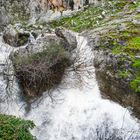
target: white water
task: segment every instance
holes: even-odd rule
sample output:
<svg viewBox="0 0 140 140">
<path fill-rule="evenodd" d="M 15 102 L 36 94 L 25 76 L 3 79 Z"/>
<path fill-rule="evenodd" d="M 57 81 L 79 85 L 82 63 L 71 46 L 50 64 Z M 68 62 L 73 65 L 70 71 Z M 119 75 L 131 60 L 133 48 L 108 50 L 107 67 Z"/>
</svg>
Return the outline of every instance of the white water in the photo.
<svg viewBox="0 0 140 140">
<path fill-rule="evenodd" d="M 93 64 L 94 55 L 87 43 L 86 39 L 77 35 L 78 45 L 74 53 L 77 57 L 73 66 L 65 71 L 65 75 L 59 87 L 52 93 L 53 97 L 53 102 L 50 97 L 49 98 L 45 92 L 42 97 L 38 100 L 31 104 L 31 111 L 25 114 L 24 105 L 21 109 L 21 107 L 25 102 L 19 100 L 18 94 L 15 92 L 13 101 L 11 99 L 11 105 L 15 104 L 14 105 L 14 111 L 12 105 L 10 109 L 5 102 L 1 103 L 1 108 L 2 112 L 9 114 L 13 114 L 27 119 L 33 120 L 36 125 L 35 129 L 31 132 L 37 137 L 38 140 L 97 140 L 101 138 L 100 140 L 116 140 L 118 138 L 110 137 L 115 131 L 115 135 L 121 136 L 125 140 L 132 140 L 132 136 L 136 140 L 140 139 L 139 125 L 136 119 L 132 118 L 129 111 L 117 104 L 107 100 L 101 98 L 97 83 L 95 77 L 95 70 Z M 7 53 L 0 53 L 1 56 L 3 56 Z M 4 80 L 1 80 L 0 82 L 4 85 Z M 8 95 L 8 102 L 11 98 Z M 8 109 L 5 112 L 4 106 Z"/>
</svg>

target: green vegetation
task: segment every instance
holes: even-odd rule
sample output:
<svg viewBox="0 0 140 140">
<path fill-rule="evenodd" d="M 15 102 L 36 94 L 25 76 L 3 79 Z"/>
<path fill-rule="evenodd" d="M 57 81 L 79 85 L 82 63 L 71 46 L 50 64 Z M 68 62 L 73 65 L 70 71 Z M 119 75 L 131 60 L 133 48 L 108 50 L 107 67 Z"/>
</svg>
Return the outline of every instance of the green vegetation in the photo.
<svg viewBox="0 0 140 140">
<path fill-rule="evenodd" d="M 140 59 L 135 58 L 133 65 L 133 66 L 136 70 L 134 71 L 136 71 L 135 75 L 135 79 L 131 81 L 131 84 L 130 82 L 132 89 L 136 90 L 134 91 L 140 93 Z M 140 40 L 139 39 L 139 41 L 140 41 Z M 139 47 L 140 47 L 140 46 L 139 45 Z"/>
<path fill-rule="evenodd" d="M 63 17 L 57 20 L 50 22 L 50 26 L 53 28 L 58 27 L 64 27 L 70 29 L 74 31 L 78 31 L 78 32 L 98 26 L 99 23 L 102 22 L 105 17 L 111 14 L 116 13 L 122 9 L 126 3 L 125 1 L 109 1 L 103 6 L 99 6 L 95 7 L 91 6 L 87 7 L 85 10 L 72 15 L 73 16 L 67 17 Z"/>
<path fill-rule="evenodd" d="M 45 46 L 43 47 L 43 51 L 35 53 L 28 53 L 28 55 L 22 55 L 24 56 L 18 55 L 14 58 L 13 59 L 14 64 L 17 66 L 19 66 L 23 64 L 25 65 L 28 64 L 32 64 L 40 62 L 44 60 L 45 61 L 47 61 L 48 65 L 50 65 L 54 63 L 55 63 L 56 60 L 63 58 L 67 56 L 67 53 L 63 47 L 59 45 L 55 44 L 53 45 L 50 46 L 52 47 Z"/>
<path fill-rule="evenodd" d="M 134 91 L 140 93 L 140 77 L 136 77 L 130 84 L 132 89 L 136 90 Z"/>
<path fill-rule="evenodd" d="M 118 72 L 118 76 L 121 78 L 127 78 L 130 74 L 130 72 L 126 70 L 122 71 L 119 70 Z"/>
<path fill-rule="evenodd" d="M 133 67 L 137 68 L 139 71 L 140 67 L 140 59 L 135 59 L 134 64 L 133 62 Z"/>
<path fill-rule="evenodd" d="M 136 7 L 140 7 L 140 2 L 137 1 L 139 0 L 137 0 L 136 4 L 134 4 L 130 5 L 130 9 L 133 9 L 131 10 L 138 8 Z"/>
<path fill-rule="evenodd" d="M 121 78 L 126 79 L 131 75 L 133 75 L 134 78 L 130 80 L 130 87 L 136 92 L 140 93 L 140 59 L 135 57 L 138 55 L 139 57 L 140 51 L 140 26 L 136 25 L 131 22 L 126 22 L 125 25 L 125 29 L 122 31 L 121 31 L 117 28 L 114 29 L 109 32 L 101 37 L 102 39 L 101 43 L 102 42 L 100 47 L 103 49 L 110 49 L 114 55 L 118 55 L 120 58 L 117 60 L 119 61 L 118 65 L 117 76 Z M 125 64 L 131 61 L 130 66 L 129 64 L 130 69 L 127 68 L 129 67 L 125 67 Z M 103 46 L 103 45 L 105 41 L 109 42 Z"/>
<path fill-rule="evenodd" d="M 125 39 L 126 40 L 122 40 L 122 42 L 128 41 L 127 42 L 126 44 L 128 45 L 125 45 L 124 46 L 118 43 L 115 44 L 118 45 L 114 47 L 112 51 L 114 53 L 112 54 L 126 53 L 130 55 L 131 56 L 135 56 L 136 53 L 140 51 L 140 37 L 133 37 L 133 36 L 126 39 L 127 38 L 126 37 L 128 36 L 123 36 Z"/>
<path fill-rule="evenodd" d="M 35 125 L 34 124 L 32 121 L 25 120 L 17 118 L 13 116 L 11 116 L 0 114 L 0 140 L 33 140 L 37 139 L 33 136 L 32 135 L 29 130 L 34 128 Z"/>
<path fill-rule="evenodd" d="M 29 33 L 18 33 L 17 36 L 17 43 L 16 41 L 17 46 L 21 46 L 26 44 L 28 41 L 28 39 L 30 35 Z"/>
</svg>

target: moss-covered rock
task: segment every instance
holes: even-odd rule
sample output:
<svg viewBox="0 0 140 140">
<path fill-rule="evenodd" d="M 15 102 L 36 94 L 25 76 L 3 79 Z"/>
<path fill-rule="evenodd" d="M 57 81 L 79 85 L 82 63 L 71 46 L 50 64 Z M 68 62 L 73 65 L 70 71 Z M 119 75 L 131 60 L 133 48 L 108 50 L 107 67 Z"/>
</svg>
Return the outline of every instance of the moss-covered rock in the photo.
<svg viewBox="0 0 140 140">
<path fill-rule="evenodd" d="M 103 96 L 117 102 L 126 107 L 131 106 L 134 114 L 140 119 L 140 107 L 139 109 L 140 103 L 140 63 L 139 65 L 140 59 L 140 25 L 138 21 L 138 17 L 139 13 L 137 9 L 140 3 L 137 0 L 137 5 L 130 3 L 128 3 L 123 12 L 120 12 L 113 15 L 113 18 L 110 22 L 111 16 L 104 19 L 98 28 L 94 28 L 94 29 L 83 32 L 82 34 L 89 37 L 89 43 L 93 48 L 95 56 L 94 62 L 96 70 L 96 74 L 97 80 L 99 84 L 101 92 Z"/>
<path fill-rule="evenodd" d="M 84 11 L 81 11 L 77 13 L 73 13 L 70 17 L 64 17 L 57 19 L 59 20 L 55 20 L 51 22 L 50 23 L 51 27 L 53 28 L 60 27 L 64 27 L 71 30 L 79 32 L 89 29 L 95 28 L 97 27 L 104 22 L 106 22 L 103 20 L 107 17 L 110 17 L 110 15 L 114 16 L 115 14 L 116 13 L 121 12 L 123 8 L 124 8 L 126 4 L 127 6 L 127 2 L 124 0 L 113 1 L 111 0 L 106 0 L 101 2 L 100 6 L 94 6 L 92 5 L 84 8 Z"/>
</svg>

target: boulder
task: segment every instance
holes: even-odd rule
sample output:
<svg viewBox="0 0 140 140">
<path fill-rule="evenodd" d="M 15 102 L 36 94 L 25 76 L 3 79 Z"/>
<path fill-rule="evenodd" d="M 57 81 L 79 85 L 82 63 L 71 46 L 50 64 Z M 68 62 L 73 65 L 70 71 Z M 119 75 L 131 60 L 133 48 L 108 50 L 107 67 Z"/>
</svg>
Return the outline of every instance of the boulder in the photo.
<svg viewBox="0 0 140 140">
<path fill-rule="evenodd" d="M 68 30 L 67 30 L 60 28 L 56 28 L 55 30 L 55 34 L 59 37 L 65 40 L 65 43 L 66 41 L 69 46 L 69 48 L 67 49 L 71 50 L 75 49 L 77 45 L 77 42 L 75 33 Z"/>
<path fill-rule="evenodd" d="M 65 49 L 67 44 L 64 39 L 58 37 L 54 34 L 42 34 L 33 44 L 29 44 L 25 47 L 19 48 L 17 50 L 12 56 L 11 58 L 15 69 L 16 75 L 22 88 L 23 88 L 24 93 L 30 97 L 34 97 L 39 96 L 45 91 L 55 88 L 61 81 L 62 78 L 64 74 L 65 69 L 71 64 L 70 57 L 70 52 Z"/>
</svg>

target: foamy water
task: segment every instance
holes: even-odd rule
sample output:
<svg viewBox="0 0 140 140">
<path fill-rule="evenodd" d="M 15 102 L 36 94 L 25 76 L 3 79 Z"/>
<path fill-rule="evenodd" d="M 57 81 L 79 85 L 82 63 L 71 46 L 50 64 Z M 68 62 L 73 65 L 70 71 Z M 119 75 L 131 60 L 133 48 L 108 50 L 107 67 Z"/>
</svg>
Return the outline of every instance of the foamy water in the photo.
<svg viewBox="0 0 140 140">
<path fill-rule="evenodd" d="M 0 103 L 2 112 L 9 114 L 13 114 L 27 119 L 33 120 L 36 125 L 36 127 L 32 130 L 32 134 L 36 136 L 38 140 L 98 140 L 99 138 L 103 140 L 119 140 L 120 136 L 124 140 L 139 140 L 140 138 L 139 125 L 136 119 L 130 115 L 130 112 L 126 109 L 115 103 L 101 98 L 100 93 L 97 82 L 95 76 L 95 71 L 93 62 L 94 58 L 94 55 L 87 43 L 87 40 L 83 37 L 76 34 L 78 43 L 77 47 L 74 51 L 72 57 L 76 57 L 75 63 L 69 68 L 66 71 L 62 81 L 58 88 L 51 93 L 52 97 L 51 99 L 47 93 L 43 93 L 43 96 L 31 104 L 31 109 L 27 114 L 24 108 L 24 102 L 20 100 L 18 92 L 13 93 L 13 95 L 6 98 L 8 99 L 2 99 L 6 101 L 5 102 Z M 14 106 L 9 107 L 6 103 L 8 100 Z M 0 84 L 4 86 L 4 81 L 5 80 L 1 79 Z M 1 57 L 6 54 L 0 52 Z M 4 89 L 0 92 L 5 95 Z M 7 110 L 2 110 L 7 106 Z M 10 101 L 10 99 L 14 97 L 14 99 Z M 3 87 L 1 85 L 0 89 Z M 115 133 L 116 137 L 114 135 Z"/>
</svg>

